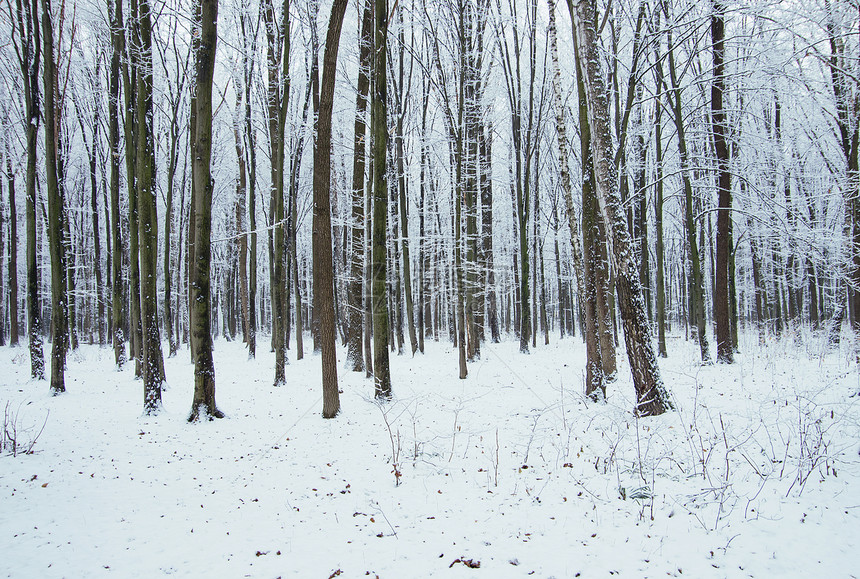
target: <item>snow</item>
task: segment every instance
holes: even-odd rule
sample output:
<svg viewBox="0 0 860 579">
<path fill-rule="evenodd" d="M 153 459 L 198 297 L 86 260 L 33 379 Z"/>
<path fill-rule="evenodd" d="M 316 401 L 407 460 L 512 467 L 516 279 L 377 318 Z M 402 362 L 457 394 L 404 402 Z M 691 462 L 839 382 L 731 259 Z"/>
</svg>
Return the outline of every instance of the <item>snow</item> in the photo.
<svg viewBox="0 0 860 579">
<path fill-rule="evenodd" d="M 45 424 L 30 454 L 0 455 L 0 576 L 17 577 L 428 577 L 592 577 L 616 574 L 631 577 L 855 577 L 860 575 L 860 405 L 858 370 L 847 345 L 828 351 L 817 336 L 770 341 L 761 348 L 751 333 L 733 366 L 700 366 L 696 344 L 674 336 L 660 370 L 679 410 L 659 417 L 636 420 L 631 379 L 623 351 L 619 351 L 619 380 L 609 385 L 607 404 L 592 404 L 582 397 L 585 349 L 579 338 L 561 340 L 521 356 L 516 340 L 484 345 L 482 359 L 470 364 L 468 380 L 457 380 L 457 351 L 447 343 L 427 342 L 427 355 L 390 357 L 395 399 L 382 407 L 374 402 L 372 380 L 342 369 L 346 350 L 339 350 L 342 413 L 334 420 L 321 419 L 320 357 L 310 354 L 288 366 L 286 386 L 272 388 L 273 355 L 259 347 L 257 360 L 249 360 L 240 342 L 216 341 L 216 399 L 226 419 L 194 424 L 185 422 L 192 398 L 193 370 L 186 349 L 165 364 L 170 386 L 163 394 L 164 410 L 155 417 L 142 416 L 142 383 L 134 379 L 132 365 L 115 372 L 110 349 L 84 345 L 69 356 L 65 394 L 52 398 L 46 381 L 30 381 L 27 348 L 0 348 L 0 402 L 17 424 L 19 442 L 30 441 Z"/>
</svg>

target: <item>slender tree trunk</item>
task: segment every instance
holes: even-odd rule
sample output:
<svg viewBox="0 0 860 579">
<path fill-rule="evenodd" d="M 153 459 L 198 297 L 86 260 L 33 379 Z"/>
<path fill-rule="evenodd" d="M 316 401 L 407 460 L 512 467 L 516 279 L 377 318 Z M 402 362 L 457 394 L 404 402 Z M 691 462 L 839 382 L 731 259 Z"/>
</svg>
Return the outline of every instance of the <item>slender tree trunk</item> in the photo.
<svg viewBox="0 0 860 579">
<path fill-rule="evenodd" d="M 46 182 L 49 242 L 51 261 L 52 325 L 52 344 L 50 388 L 54 395 L 65 392 L 64 375 L 66 355 L 65 338 L 68 325 L 65 280 L 65 264 L 63 246 L 63 231 L 64 233 L 62 200 L 58 184 L 56 128 L 58 123 L 55 100 L 56 90 L 56 63 L 54 55 L 52 9 L 51 0 L 42 0 L 42 31 L 44 58 L 43 78 L 45 101 L 44 110 L 45 128 Z"/>
<path fill-rule="evenodd" d="M 716 239 L 716 265 L 714 303 L 717 349 L 717 361 L 723 363 L 733 363 L 733 355 L 729 301 L 729 223 L 731 216 L 731 175 L 729 165 L 729 154 L 725 135 L 727 128 L 726 115 L 723 104 L 723 94 L 725 90 L 724 41 L 724 30 L 725 8 L 722 0 L 713 0 L 713 10 L 711 18 L 711 24 L 714 77 L 711 92 L 711 101 L 713 134 L 718 170 L 718 207 Z"/>
<path fill-rule="evenodd" d="M 386 159 L 388 139 L 387 122 L 387 52 L 388 0 L 375 0 L 374 23 L 373 91 L 371 102 L 371 129 L 373 140 L 373 201 L 372 278 L 373 336 L 375 398 L 386 399 L 391 397 L 392 392 L 389 368 L 388 341 L 389 335 L 387 281 L 387 246 L 386 242 L 388 203 L 387 180 L 387 163 Z"/>
<path fill-rule="evenodd" d="M 360 35 L 358 89 L 356 95 L 356 108 L 354 124 L 354 141 L 351 207 L 351 245 L 350 270 L 347 294 L 348 316 L 348 346 L 347 361 L 353 372 L 361 372 L 364 368 L 362 345 L 363 311 L 363 269 L 365 256 L 364 231 L 364 198 L 366 143 L 367 124 L 366 120 L 368 97 L 370 84 L 369 78 L 372 42 L 372 7 L 371 0 L 364 0 Z"/>
<path fill-rule="evenodd" d="M 290 49 L 289 0 L 284 0 L 281 27 L 275 23 L 272 0 L 265 0 L 263 9 L 268 45 L 268 83 L 267 106 L 271 155 L 272 199 L 270 210 L 274 229 L 272 236 L 273 247 L 271 264 L 272 270 L 272 285 L 271 289 L 273 346 L 275 353 L 275 369 L 274 386 L 285 384 L 286 342 L 287 325 L 284 300 L 286 289 L 284 266 L 285 259 L 284 194 L 284 134 L 286 111 L 289 95 L 289 65 Z M 283 87 L 279 76 L 279 61 L 282 67 Z"/>
<path fill-rule="evenodd" d="M 325 47 L 320 95 L 320 110 L 317 122 L 316 143 L 314 156 L 313 199 L 314 203 L 313 218 L 313 277 L 316 306 L 319 310 L 323 398 L 323 418 L 333 418 L 338 414 L 340 407 L 337 378 L 336 341 L 332 243 L 330 191 L 332 114 L 338 47 L 347 0 L 335 0 L 332 9 Z"/>
<path fill-rule="evenodd" d="M 120 68 L 124 44 L 121 32 L 123 25 L 121 0 L 110 0 L 108 8 L 112 10 L 111 19 L 111 33 L 112 47 L 109 82 L 108 121 L 108 133 L 110 156 L 110 190 L 112 257 L 112 281 L 111 304 L 113 325 L 112 340 L 115 362 L 118 369 L 123 367 L 126 361 L 124 322 L 125 316 L 123 294 L 122 261 L 124 246 L 121 234 L 120 211 L 120 163 L 119 130 Z"/>
<path fill-rule="evenodd" d="M 130 321 L 130 357 L 135 360 L 135 376 L 142 376 L 142 340 L 140 314 L 139 228 L 138 217 L 136 154 L 136 137 L 135 90 L 137 85 L 136 78 L 139 72 L 137 47 L 127 45 L 125 27 L 120 32 L 123 38 L 123 50 L 128 53 L 122 61 L 122 69 L 124 92 L 126 168 L 129 212 L 128 216 L 129 246 L 129 267 L 128 271 L 129 281 Z M 137 0 L 131 0 L 131 11 L 128 26 L 133 28 L 138 18 Z"/>
<path fill-rule="evenodd" d="M 157 312 L 157 218 L 154 192 L 155 176 L 155 156 L 153 130 L 151 19 L 148 0 L 139 0 L 139 15 L 136 27 L 137 47 L 139 51 L 139 68 L 137 74 L 136 106 L 137 122 L 137 184 L 141 293 L 140 298 L 143 378 L 144 386 L 144 414 L 156 414 L 161 409 L 161 391 L 163 362 Z"/>
<path fill-rule="evenodd" d="M 234 123 L 234 137 L 239 173 L 237 182 L 235 207 L 236 213 L 236 231 L 238 256 L 239 298 L 241 311 L 242 331 L 244 341 L 248 345 L 251 334 L 250 323 L 250 312 L 248 298 L 248 281 L 247 270 L 248 236 L 245 227 L 245 221 L 247 186 L 247 171 L 241 119 L 242 110 L 241 101 L 237 101 L 236 117 Z"/>
<path fill-rule="evenodd" d="M 583 254 L 580 227 L 573 201 L 573 189 L 570 176 L 567 129 L 564 111 L 560 68 L 557 43 L 557 30 L 555 16 L 555 0 L 548 0 L 549 12 L 549 20 L 548 31 L 553 70 L 553 83 L 554 103 L 556 114 L 556 126 L 559 151 L 560 178 L 568 217 L 568 224 L 570 232 L 572 261 L 577 285 L 577 293 L 581 296 L 585 296 Z M 585 165 L 585 157 L 582 164 Z"/>
<path fill-rule="evenodd" d="M 42 345 L 41 327 L 42 323 L 39 296 L 39 272 L 36 260 L 37 230 L 36 212 L 37 146 L 38 129 L 41 118 L 39 104 L 39 66 L 41 51 L 38 16 L 38 5 L 36 1 L 16 0 L 15 20 L 12 24 L 12 39 L 17 38 L 20 49 L 18 62 L 24 90 L 26 146 L 27 156 L 26 182 L 25 186 L 27 271 L 26 286 L 28 341 L 31 377 L 37 379 L 45 379 L 45 366 Z"/>
<path fill-rule="evenodd" d="M 14 175 L 12 171 L 11 160 L 7 153 L 7 169 L 9 196 L 10 230 L 10 238 L 9 284 L 10 337 L 10 346 L 16 347 L 19 343 L 19 323 L 18 316 L 19 312 L 18 295 L 18 269 L 17 255 L 18 249 L 17 226 L 16 192 Z"/>
<path fill-rule="evenodd" d="M 99 107 L 97 103 L 94 107 L 92 141 L 89 163 L 91 192 L 90 199 L 90 207 L 92 214 L 92 224 L 94 251 L 93 262 L 95 276 L 97 311 L 98 318 L 96 322 L 97 326 L 99 346 L 105 346 L 105 309 L 101 261 L 101 249 L 98 202 L 97 166 L 98 162 L 97 157 L 99 140 L 98 135 L 100 123 Z M 96 78 L 100 79 L 100 63 L 96 65 Z M 94 87 L 96 91 L 100 92 L 100 81 Z"/>
<path fill-rule="evenodd" d="M 225 415 L 218 409 L 215 400 L 215 371 L 212 353 L 212 340 L 210 322 L 211 213 L 213 182 L 210 171 L 212 126 L 212 87 L 217 37 L 218 0 L 201 0 L 195 9 L 195 16 L 199 17 L 200 40 L 196 54 L 196 126 L 192 145 L 194 201 L 194 255 L 190 287 L 192 298 L 191 323 L 194 345 L 195 379 L 193 401 L 188 420 L 221 418 Z"/>
<path fill-rule="evenodd" d="M 656 181 L 655 186 L 654 217 L 655 224 L 656 296 L 656 314 L 658 345 L 658 355 L 663 358 L 667 358 L 666 335 L 666 300 L 664 250 L 663 219 L 663 180 L 662 105 L 658 102 L 655 107 L 654 136 Z M 658 92 L 665 91 L 665 85 L 661 57 L 659 50 L 659 44 L 655 43 L 654 54 L 655 65 L 654 70 L 656 87 Z M 659 28 L 660 11 L 656 11 L 656 19 L 655 26 Z"/>
<path fill-rule="evenodd" d="M 672 33 L 671 29 L 667 32 L 668 40 L 668 58 L 671 86 L 671 92 L 667 93 L 674 114 L 677 133 L 683 185 L 685 196 L 685 225 L 691 265 L 690 294 L 691 313 L 694 321 L 702 359 L 703 363 L 710 363 L 710 356 L 706 331 L 705 298 L 698 244 L 696 238 L 696 227 L 693 212 L 693 199 L 692 184 L 690 178 L 690 164 L 687 148 L 682 108 L 681 93 L 677 78 L 672 40 Z"/>
</svg>

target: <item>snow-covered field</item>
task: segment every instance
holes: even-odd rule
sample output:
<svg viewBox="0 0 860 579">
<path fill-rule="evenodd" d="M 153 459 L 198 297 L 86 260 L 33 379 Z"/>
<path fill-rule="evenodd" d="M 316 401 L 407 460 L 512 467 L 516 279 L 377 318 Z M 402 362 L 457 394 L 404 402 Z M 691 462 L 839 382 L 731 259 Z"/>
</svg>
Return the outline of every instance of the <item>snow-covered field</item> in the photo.
<svg viewBox="0 0 860 579">
<path fill-rule="evenodd" d="M 578 338 L 562 340 L 522 356 L 513 341 L 484 347 L 482 360 L 471 364 L 468 380 L 457 380 L 457 352 L 448 344 L 428 342 L 426 356 L 392 356 L 393 401 L 381 407 L 373 401 L 373 382 L 340 368 L 342 414 L 334 420 L 321 419 L 320 359 L 312 354 L 297 362 L 291 351 L 286 388 L 272 388 L 273 360 L 263 337 L 257 360 L 248 360 L 241 343 L 216 342 L 217 400 L 227 419 L 188 425 L 193 382 L 187 351 L 165 362 L 170 387 L 164 392 L 164 411 L 156 417 L 142 417 L 142 386 L 129 367 L 116 373 L 110 350 L 86 345 L 70 355 L 66 394 L 51 398 L 47 382 L 31 382 L 26 348 L 0 348 L 0 402 L 23 450 L 45 425 L 30 453 L 13 456 L 6 440 L 0 461 L 0 575 L 12 577 L 343 577 L 603 577 L 860 577 L 860 378 L 846 346 L 828 352 L 817 337 L 772 342 L 761 348 L 750 334 L 733 366 L 700 366 L 696 346 L 675 336 L 660 367 L 679 411 L 639 421 L 633 414 L 633 389 L 623 349 L 619 350 L 619 380 L 609 386 L 608 404 L 587 403 L 582 396 L 584 346 Z"/>
</svg>

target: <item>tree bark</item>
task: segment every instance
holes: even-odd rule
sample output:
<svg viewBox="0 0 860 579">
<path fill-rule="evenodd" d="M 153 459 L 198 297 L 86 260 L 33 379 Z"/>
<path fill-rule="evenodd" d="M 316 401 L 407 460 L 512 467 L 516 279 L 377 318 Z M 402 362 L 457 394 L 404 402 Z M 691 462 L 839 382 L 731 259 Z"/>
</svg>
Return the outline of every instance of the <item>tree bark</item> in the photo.
<svg viewBox="0 0 860 579">
<path fill-rule="evenodd" d="M 364 230 L 364 201 L 366 138 L 367 128 L 366 119 L 369 89 L 370 85 L 369 80 L 372 42 L 372 0 L 365 0 L 362 13 L 359 54 L 359 68 L 354 126 L 354 143 L 351 206 L 351 246 L 350 271 L 347 295 L 348 315 L 348 346 L 347 361 L 353 372 L 361 372 L 364 368 L 362 345 L 363 313 L 363 271 L 365 255 Z"/>
<path fill-rule="evenodd" d="M 140 287 L 142 366 L 144 393 L 144 414 L 155 414 L 160 410 L 163 360 L 158 322 L 157 298 L 157 218 L 154 192 L 155 176 L 155 156 L 153 130 L 151 16 L 148 0 L 139 0 L 136 44 L 139 51 L 136 98 L 137 132 L 137 196 L 138 206 Z"/>
<path fill-rule="evenodd" d="M 281 26 L 276 25 L 272 0 L 265 0 L 263 10 L 268 45 L 267 58 L 268 81 L 267 106 L 271 159 L 272 199 L 270 210 L 273 225 L 272 278 L 271 296 L 272 302 L 272 336 L 275 355 L 275 367 L 274 386 L 281 386 L 285 383 L 286 343 L 285 285 L 284 171 L 284 134 L 286 111 L 289 95 L 289 0 L 285 0 Z M 284 87 L 280 82 L 279 61 L 283 68 Z"/>
<path fill-rule="evenodd" d="M 18 249 L 17 226 L 16 192 L 14 175 L 12 171 L 11 160 L 7 152 L 7 169 L 9 196 L 10 230 L 10 239 L 9 284 L 10 337 L 10 346 L 16 347 L 19 343 L 19 323 L 18 316 L 19 312 L 18 301 L 18 269 L 17 255 Z"/>
<path fill-rule="evenodd" d="M 25 192 L 26 202 L 26 245 L 27 277 L 26 284 L 28 343 L 31 377 L 40 380 L 45 378 L 45 364 L 42 343 L 41 328 L 42 324 L 39 294 L 39 273 L 36 256 L 37 234 L 36 205 L 37 153 L 37 137 L 41 117 L 39 99 L 39 66 L 41 51 L 40 31 L 37 0 L 16 0 L 16 8 L 12 39 L 17 49 L 24 93 L 27 162 Z"/>
<path fill-rule="evenodd" d="M 392 394 L 389 366 L 388 343 L 389 334 L 387 278 L 387 246 L 386 241 L 388 204 L 387 181 L 387 162 L 386 158 L 388 141 L 387 120 L 387 52 L 388 6 L 387 0 L 375 0 L 374 21 L 373 94 L 371 102 L 371 128 L 373 139 L 373 225 L 372 248 L 372 287 L 374 371 L 375 397 L 379 399 L 389 399 Z"/>
<path fill-rule="evenodd" d="M 608 103 L 597 50 L 594 0 L 569 0 L 569 7 L 574 20 L 580 47 L 579 61 L 584 74 L 589 122 L 592 132 L 592 151 L 600 210 L 611 234 L 613 259 L 616 271 L 616 282 L 628 356 L 637 396 L 636 413 L 642 416 L 657 415 L 673 408 L 669 395 L 662 382 L 650 338 L 641 292 L 636 261 L 617 191 L 615 169 L 611 154 L 612 145 L 610 133 Z"/>
<path fill-rule="evenodd" d="M 723 103 L 723 94 L 725 90 L 724 34 L 725 7 L 722 0 L 713 0 L 713 9 L 711 19 L 713 65 L 714 78 L 711 91 L 711 102 L 714 145 L 717 159 L 718 179 L 718 209 L 716 229 L 716 262 L 714 304 L 717 350 L 717 361 L 721 363 L 733 363 L 733 353 L 729 301 L 729 223 L 731 216 L 731 175 L 729 165 L 729 154 L 726 142 L 727 121 Z"/>
<path fill-rule="evenodd" d="M 52 326 L 52 345 L 50 391 L 55 395 L 65 392 L 64 375 L 66 355 L 67 309 L 66 278 L 63 239 L 64 230 L 62 201 L 58 185 L 56 128 L 58 122 L 55 103 L 56 87 L 56 65 L 54 56 L 52 10 L 51 0 L 42 0 L 42 32 L 44 56 L 43 78 L 45 99 L 44 114 L 45 122 L 46 194 L 48 210 L 48 226 L 51 261 Z"/>
<path fill-rule="evenodd" d="M 314 155 L 313 200 L 313 271 L 314 293 L 319 314 L 323 397 L 323 418 L 333 418 L 338 414 L 340 407 L 337 378 L 336 339 L 332 245 L 330 189 L 331 167 L 332 110 L 333 106 L 338 47 L 347 0 L 335 0 L 332 7 L 325 47 L 320 95 L 320 108 L 317 123 L 317 135 Z"/>
<path fill-rule="evenodd" d="M 196 55 L 196 128 L 192 145 L 194 169 L 193 181 L 194 193 L 194 257 L 192 265 L 190 289 L 192 298 L 191 323 L 194 345 L 195 379 L 193 401 L 188 420 L 221 418 L 225 415 L 218 409 L 215 400 L 215 371 L 212 353 L 212 341 L 210 323 L 211 208 L 214 183 L 210 172 L 212 125 L 212 85 L 217 37 L 218 0 L 200 0 L 199 12 L 200 39 Z"/>
<path fill-rule="evenodd" d="M 690 178 L 690 163 L 687 148 L 682 108 L 681 93 L 677 78 L 671 29 L 667 32 L 668 40 L 668 58 L 671 88 L 667 95 L 674 114 L 676 127 L 683 185 L 685 197 L 685 224 L 688 248 L 691 265 L 690 288 L 690 308 L 696 331 L 703 363 L 710 363 L 710 356 L 706 330 L 706 322 L 703 278 L 698 245 L 696 237 L 696 228 L 693 211 L 693 199 L 692 184 Z"/>
</svg>

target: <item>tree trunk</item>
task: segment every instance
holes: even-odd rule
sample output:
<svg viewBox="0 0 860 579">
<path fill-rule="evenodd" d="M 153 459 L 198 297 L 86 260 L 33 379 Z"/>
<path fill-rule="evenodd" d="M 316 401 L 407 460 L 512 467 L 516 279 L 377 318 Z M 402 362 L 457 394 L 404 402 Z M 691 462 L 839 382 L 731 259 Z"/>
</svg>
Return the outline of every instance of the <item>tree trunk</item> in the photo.
<svg viewBox="0 0 860 579">
<path fill-rule="evenodd" d="M 639 282 L 638 269 L 618 196 L 615 169 L 611 154 L 612 143 L 610 133 L 608 103 L 597 50 L 594 0 L 581 0 L 576 4 L 569 0 L 569 5 L 580 44 L 579 60 L 585 83 L 589 123 L 592 133 L 592 151 L 600 210 L 611 234 L 617 288 L 628 356 L 637 396 L 636 413 L 643 416 L 660 414 L 673 407 L 667 391 L 662 383 L 651 343 Z"/>
<path fill-rule="evenodd" d="M 290 49 L 289 0 L 284 0 L 284 8 L 282 12 L 282 23 L 279 28 L 275 21 L 272 0 L 265 0 L 263 10 L 268 46 L 268 83 L 267 106 L 271 159 L 272 198 L 270 210 L 273 228 L 272 240 L 273 244 L 271 265 L 272 271 L 271 297 L 272 301 L 272 337 L 275 354 L 275 367 L 274 386 L 281 386 L 285 383 L 286 347 L 285 343 L 287 328 L 284 299 L 286 290 L 284 266 L 285 262 L 284 191 L 284 135 L 286 111 L 289 95 L 289 65 Z M 279 61 L 283 68 L 281 74 L 278 67 Z M 284 79 L 284 87 L 279 83 Z"/>
<path fill-rule="evenodd" d="M 18 301 L 18 287 L 17 254 L 18 250 L 16 198 L 15 181 L 11 165 L 11 160 L 7 153 L 7 169 L 9 196 L 10 230 L 10 241 L 9 282 L 10 346 L 19 346 L 18 316 L 19 312 Z"/>
<path fill-rule="evenodd" d="M 313 197 L 313 251 L 314 293 L 319 311 L 323 394 L 323 418 L 333 418 L 338 414 L 340 407 L 337 378 L 336 338 L 334 295 L 332 264 L 331 215 L 330 192 L 332 115 L 338 47 L 347 0 L 334 0 L 325 47 L 320 95 L 320 107 L 314 156 Z"/>
<path fill-rule="evenodd" d="M 191 312 L 191 323 L 194 345 L 195 379 L 192 406 L 188 420 L 221 418 L 225 415 L 218 409 L 215 400 L 215 371 L 212 353 L 212 340 L 210 322 L 211 206 L 214 183 L 210 172 L 212 125 L 212 87 L 217 37 L 217 26 L 218 0 L 201 0 L 194 10 L 199 20 L 200 38 L 196 56 L 196 126 L 192 145 L 194 201 L 194 255 L 190 286 L 192 307 Z"/>
<path fill-rule="evenodd" d="M 655 107 L 655 135 L 654 139 L 655 153 L 655 168 L 656 174 L 654 210 L 655 232 L 656 276 L 656 315 L 658 342 L 658 355 L 663 358 L 667 358 L 666 335 L 666 299 L 664 253 L 663 216 L 663 160 L 662 137 L 662 105 L 658 102 Z M 659 45 L 655 42 L 655 82 L 658 93 L 665 90 Z M 656 15 L 656 25 L 659 29 L 659 10 Z"/>
<path fill-rule="evenodd" d="M 64 375 L 66 355 L 67 309 L 66 278 L 63 239 L 64 232 L 62 199 L 59 192 L 57 162 L 57 145 L 56 130 L 58 123 L 55 100 L 56 90 L 56 66 L 54 57 L 52 9 L 50 0 L 42 0 L 42 30 L 44 57 L 43 77 L 45 101 L 44 105 L 46 172 L 46 195 L 48 210 L 49 245 L 51 258 L 52 334 L 51 374 L 50 385 L 51 392 L 55 395 L 65 392 Z"/>
<path fill-rule="evenodd" d="M 110 190 L 112 257 L 112 281 L 111 304 L 113 325 L 112 338 L 115 362 L 118 369 L 122 368 L 126 361 L 124 322 L 125 316 L 123 294 L 122 261 L 124 246 L 121 235 L 120 212 L 120 169 L 119 126 L 120 64 L 124 44 L 121 32 L 123 25 L 121 0 L 110 0 L 108 8 L 112 10 L 111 19 L 111 33 L 112 47 L 109 82 L 108 117 L 108 133 L 110 156 Z"/>
<path fill-rule="evenodd" d="M 26 291 L 27 309 L 28 343 L 31 377 L 40 380 L 45 377 L 41 330 L 42 321 L 39 294 L 39 272 L 36 259 L 37 233 L 36 211 L 37 147 L 38 129 L 41 117 L 39 107 L 39 66 L 41 46 L 36 2 L 25 2 L 17 1 L 16 5 L 15 20 L 12 25 L 12 38 L 18 37 L 20 49 L 18 62 L 24 91 L 26 148 L 27 154 L 26 185 L 25 185 L 27 269 Z"/>
<path fill-rule="evenodd" d="M 356 108 L 354 124 L 354 141 L 351 204 L 351 240 L 352 250 L 349 262 L 350 270 L 347 295 L 348 313 L 348 346 L 347 361 L 353 372 L 361 372 L 364 368 L 362 345 L 363 311 L 363 269 L 365 256 L 364 229 L 364 199 L 366 140 L 367 125 L 366 124 L 372 39 L 372 7 L 371 0 L 365 0 L 362 15 L 360 37 L 358 86 L 356 96 Z"/>
<path fill-rule="evenodd" d="M 136 106 L 137 122 L 137 187 L 140 259 L 141 305 L 141 337 L 144 392 L 144 414 L 155 414 L 161 409 L 161 391 L 163 362 L 158 321 L 157 302 L 157 225 L 156 202 L 154 194 L 155 176 L 155 156 L 153 131 L 151 14 L 148 0 L 139 0 L 139 15 L 136 26 L 137 47 L 139 51 L 139 68 L 137 74 Z"/>
<path fill-rule="evenodd" d="M 733 355 L 729 301 L 729 223 L 731 216 L 731 176 L 729 164 L 729 154 L 726 142 L 727 121 L 723 103 L 723 95 L 725 88 L 724 55 L 724 30 L 725 8 L 722 0 L 713 0 L 713 10 L 711 18 L 712 47 L 714 74 L 711 92 L 711 100 L 713 135 L 718 171 L 718 207 L 716 239 L 716 262 L 714 304 L 717 348 L 717 361 L 721 363 L 733 363 Z"/>
<path fill-rule="evenodd" d="M 387 180 L 387 146 L 388 142 L 387 119 L 387 54 L 388 5 L 387 0 L 375 0 L 374 23 L 373 91 L 371 102 L 371 131 L 373 139 L 373 223 L 372 250 L 372 286 L 374 373 L 375 395 L 376 399 L 389 399 L 392 393 L 389 368 L 388 341 L 389 335 L 387 281 L 387 248 L 386 244 L 388 203 Z"/>
</svg>

